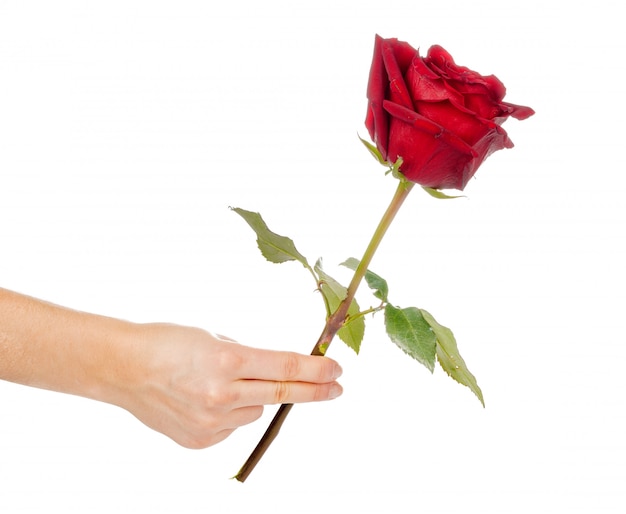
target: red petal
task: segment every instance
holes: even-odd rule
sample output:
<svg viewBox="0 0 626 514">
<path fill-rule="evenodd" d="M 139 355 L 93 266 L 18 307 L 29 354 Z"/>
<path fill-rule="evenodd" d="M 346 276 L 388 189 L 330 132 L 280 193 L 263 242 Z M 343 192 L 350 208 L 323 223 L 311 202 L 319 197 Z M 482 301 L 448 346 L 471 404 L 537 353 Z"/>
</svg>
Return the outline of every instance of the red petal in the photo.
<svg viewBox="0 0 626 514">
<path fill-rule="evenodd" d="M 399 155 L 405 160 L 400 170 L 407 178 L 424 186 L 436 188 L 450 188 L 463 189 L 473 173 L 472 161 L 478 156 L 472 148 L 459 138 L 439 125 L 415 112 L 390 102 L 384 102 L 384 109 L 391 114 L 389 149 L 389 159 L 395 161 Z"/>
<path fill-rule="evenodd" d="M 417 56 L 407 71 L 406 76 L 406 81 L 412 97 L 413 102 L 420 100 L 429 101 L 440 101 L 449 99 L 452 97 L 458 98 L 458 101 L 462 102 L 462 97 L 455 91 L 447 87 L 441 77 L 437 75 L 426 65 L 421 57 Z"/>
<path fill-rule="evenodd" d="M 408 108 L 412 108 L 412 101 L 404 79 L 404 73 L 406 66 L 401 66 L 398 60 L 398 55 L 405 65 L 407 58 L 407 54 L 412 52 L 413 56 L 418 53 L 407 44 L 399 42 L 396 40 L 383 40 L 382 47 L 382 56 L 389 82 L 389 89 L 390 95 L 385 98 Z"/>
<path fill-rule="evenodd" d="M 367 91 L 367 96 L 369 103 L 365 123 L 371 138 L 376 144 L 385 159 L 387 158 L 388 133 L 389 117 L 387 113 L 383 110 L 383 102 L 385 97 L 388 80 L 382 57 L 382 47 L 383 39 L 377 35 L 375 41 L 374 52 L 370 72 Z"/>
<path fill-rule="evenodd" d="M 386 111 L 392 116 L 412 125 L 421 130 L 428 133 L 437 138 L 443 140 L 451 146 L 457 147 L 461 151 L 465 151 L 472 152 L 471 147 L 464 141 L 452 132 L 447 130 L 442 126 L 416 112 L 391 102 L 385 101 L 383 105 Z"/>
<path fill-rule="evenodd" d="M 507 108 L 507 113 L 511 116 L 519 120 L 523 120 L 535 114 L 535 111 L 531 108 L 526 106 L 518 105 L 506 102 L 504 102 L 501 104 Z"/>
</svg>

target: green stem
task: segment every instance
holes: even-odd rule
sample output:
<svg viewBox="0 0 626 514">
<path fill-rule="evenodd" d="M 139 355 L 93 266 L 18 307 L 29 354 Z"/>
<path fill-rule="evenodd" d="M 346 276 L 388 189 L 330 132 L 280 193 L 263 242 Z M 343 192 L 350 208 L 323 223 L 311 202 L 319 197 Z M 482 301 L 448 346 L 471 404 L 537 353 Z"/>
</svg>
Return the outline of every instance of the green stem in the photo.
<svg viewBox="0 0 626 514">
<path fill-rule="evenodd" d="M 324 356 L 337 331 L 345 324 L 348 310 L 373 257 L 385 234 L 414 184 L 402 178 L 390 203 L 371 239 L 347 289 L 347 295 L 333 314 L 328 317 L 324 328 L 311 354 Z M 286 417 L 294 404 L 282 404 L 265 433 L 247 460 L 234 478 L 241 482 L 245 481 L 276 437 Z"/>
<path fill-rule="evenodd" d="M 343 326 L 349 308 L 360 284 L 366 273 L 373 257 L 381 242 L 386 232 L 409 193 L 415 184 L 411 182 L 401 179 L 392 200 L 380 221 L 364 253 L 348 287 L 346 296 L 334 314 L 329 317 L 324 331 L 313 350 L 311 355 L 324 355 L 335 334 Z"/>
</svg>

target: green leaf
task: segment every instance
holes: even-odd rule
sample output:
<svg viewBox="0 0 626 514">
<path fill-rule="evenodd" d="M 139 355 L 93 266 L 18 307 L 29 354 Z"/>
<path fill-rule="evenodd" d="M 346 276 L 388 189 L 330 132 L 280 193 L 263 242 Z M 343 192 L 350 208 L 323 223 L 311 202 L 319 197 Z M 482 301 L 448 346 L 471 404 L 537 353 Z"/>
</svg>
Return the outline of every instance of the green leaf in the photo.
<svg viewBox="0 0 626 514">
<path fill-rule="evenodd" d="M 360 309 L 357 302 L 353 299 L 348 310 L 348 318 L 353 317 L 336 333 L 344 343 L 358 354 L 364 336 L 365 328 L 365 323 L 362 316 L 358 316 Z M 315 265 L 314 269 L 318 276 L 320 281 L 320 290 L 325 297 L 331 313 L 335 313 L 341 302 L 347 297 L 347 289 L 323 271 L 320 258 Z"/>
<path fill-rule="evenodd" d="M 401 309 L 388 304 L 385 307 L 385 324 L 387 332 L 391 340 L 407 354 L 417 360 L 432 372 L 434 371 L 436 348 L 436 339 L 435 334 L 431 327 L 424 318 L 420 310 L 415 307 Z"/>
<path fill-rule="evenodd" d="M 382 156 L 382 155 L 376 146 L 369 142 L 358 136 L 360 140 L 369 151 L 376 160 L 382 165 L 389 166 L 389 164 Z"/>
<path fill-rule="evenodd" d="M 437 338 L 437 358 L 440 365 L 448 375 L 461 384 L 470 388 L 478 398 L 483 406 L 485 406 L 482 392 L 475 378 L 468 368 L 462 357 L 460 356 L 455 338 L 451 330 L 448 328 L 439 324 L 428 312 L 422 309 L 421 312 L 424 318 L 432 328 Z"/>
<path fill-rule="evenodd" d="M 374 296 L 384 302 L 388 302 L 388 284 L 382 277 L 368 270 L 367 270 L 364 278 L 369 288 L 373 290 Z M 351 257 L 340 264 L 356 272 L 356 270 L 360 262 L 358 259 Z"/>
<path fill-rule="evenodd" d="M 438 199 L 453 199 L 465 197 L 465 195 L 461 195 L 455 196 L 448 195 L 437 189 L 422 186 L 425 191 L 432 196 Z"/>
<path fill-rule="evenodd" d="M 292 240 L 284 236 L 279 235 L 271 231 L 267 226 L 259 213 L 249 211 L 239 208 L 231 208 L 231 209 L 240 215 L 256 233 L 258 247 L 265 258 L 269 261 L 275 263 L 281 263 L 296 260 L 303 264 L 306 268 L 310 268 L 306 259 L 303 255 L 298 252 Z"/>
</svg>

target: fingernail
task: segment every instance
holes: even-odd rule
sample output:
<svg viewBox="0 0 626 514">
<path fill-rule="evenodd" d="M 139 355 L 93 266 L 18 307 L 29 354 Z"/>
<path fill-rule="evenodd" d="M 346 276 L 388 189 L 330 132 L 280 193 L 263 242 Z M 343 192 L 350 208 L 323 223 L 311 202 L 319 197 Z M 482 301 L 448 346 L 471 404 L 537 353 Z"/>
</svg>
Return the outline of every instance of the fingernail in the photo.
<svg viewBox="0 0 626 514">
<path fill-rule="evenodd" d="M 329 394 L 329 399 L 331 400 L 336 398 L 340 396 L 343 392 L 343 388 L 338 384 L 334 384 L 330 387 Z"/>
<path fill-rule="evenodd" d="M 341 376 L 343 372 L 343 371 L 340 365 L 336 363 L 333 370 L 332 379 L 335 380 Z"/>
</svg>

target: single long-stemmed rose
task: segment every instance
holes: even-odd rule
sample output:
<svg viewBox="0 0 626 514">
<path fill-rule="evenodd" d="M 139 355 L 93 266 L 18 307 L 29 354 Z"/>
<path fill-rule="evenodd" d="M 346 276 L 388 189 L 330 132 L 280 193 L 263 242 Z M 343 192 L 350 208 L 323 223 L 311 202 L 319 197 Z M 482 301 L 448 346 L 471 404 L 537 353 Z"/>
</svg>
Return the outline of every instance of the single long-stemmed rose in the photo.
<svg viewBox="0 0 626 514">
<path fill-rule="evenodd" d="M 367 269 L 383 237 L 410 191 L 417 183 L 436 198 L 450 198 L 439 189 L 463 189 L 483 161 L 493 152 L 514 146 L 500 125 L 510 116 L 523 120 L 535 113 L 531 108 L 504 102 L 505 88 L 495 76 L 483 76 L 467 68 L 456 65 L 450 55 L 440 46 L 432 46 L 424 59 L 408 43 L 376 36 L 374 54 L 369 80 L 366 126 L 376 146 L 363 141 L 370 151 L 399 181 L 396 191 L 361 259 L 350 259 L 342 264 L 353 269 L 354 274 L 348 287 L 344 288 L 323 270 L 320 261 L 312 268 L 290 239 L 271 232 L 258 213 L 235 209 L 256 232 L 258 245 L 264 256 L 273 262 L 298 261 L 313 275 L 324 300 L 327 316 L 323 330 L 311 354 L 323 356 L 336 334 L 358 353 L 364 330 L 363 315 L 384 309 L 386 330 L 391 340 L 409 355 L 424 364 L 432 373 L 436 360 L 451 377 L 470 388 L 484 405 L 482 392 L 460 355 L 452 332 L 437 322 L 428 311 L 414 307 L 400 309 L 389 302 L 387 281 Z M 235 478 L 243 483 L 277 435 L 293 404 L 284 404 L 280 408 L 259 443 Z M 357 289 L 364 278 L 381 304 L 361 312 L 355 299 Z"/>
</svg>

